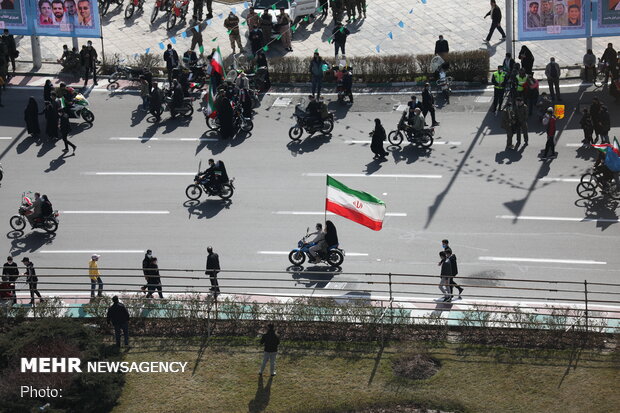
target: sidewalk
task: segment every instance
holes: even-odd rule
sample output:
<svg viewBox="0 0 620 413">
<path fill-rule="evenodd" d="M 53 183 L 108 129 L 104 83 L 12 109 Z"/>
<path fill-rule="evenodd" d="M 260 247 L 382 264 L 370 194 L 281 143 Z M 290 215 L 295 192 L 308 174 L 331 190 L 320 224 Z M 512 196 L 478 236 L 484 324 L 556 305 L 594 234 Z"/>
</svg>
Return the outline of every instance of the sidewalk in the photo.
<svg viewBox="0 0 620 413">
<path fill-rule="evenodd" d="M 503 59 L 507 45 L 499 40 L 500 35 L 496 32 L 489 46 L 481 42 L 488 32 L 490 19 L 483 19 L 489 8 L 488 1 L 470 2 L 466 7 L 454 7 L 454 3 L 429 0 L 425 3 L 409 0 L 368 0 L 367 18 L 346 25 L 351 32 L 347 42 L 347 54 L 356 56 L 377 55 L 376 46 L 380 44 L 380 55 L 408 53 L 415 54 L 433 53 L 437 35 L 442 34 L 449 41 L 451 51 L 480 49 L 488 50 L 491 56 L 491 68 L 496 67 Z M 125 20 L 122 8 L 112 8 L 102 20 L 103 28 L 103 46 L 106 57 L 115 54 L 126 57 L 144 53 L 148 47 L 152 53 L 163 54 L 159 47 L 160 42 L 168 43 L 169 37 L 176 36 L 176 48 L 180 54 L 190 46 L 190 39 L 181 37 L 183 31 L 189 28 L 189 24 L 167 32 L 164 19 L 159 17 L 151 27 L 149 20 L 154 2 L 146 2 L 143 13 L 136 13 L 132 19 Z M 552 55 L 562 67 L 580 64 L 585 53 L 585 39 L 570 39 L 549 41 L 515 42 L 516 55 L 522 44 L 526 44 L 535 56 L 535 67 L 544 67 Z M 293 52 L 286 53 L 287 56 L 311 57 L 316 48 L 323 56 L 333 56 L 334 47 L 327 42 L 333 27 L 331 15 L 325 20 L 321 18 L 303 23 L 293 36 Z M 223 22 L 232 6 L 244 16 L 243 1 L 233 5 L 214 2 L 214 17 L 211 25 L 203 31 L 204 44 L 206 51 L 219 45 L 225 57 L 232 52 Z M 41 37 L 42 58 L 54 62 L 60 57 L 63 43 L 71 46 L 71 38 Z M 16 36 L 21 61 L 32 61 L 30 37 Z M 614 38 L 601 38 L 593 40 L 594 53 L 599 57 L 609 42 L 614 42 Z M 269 48 L 268 57 L 280 56 L 286 54 L 277 42 Z M 97 39 L 91 39 L 101 58 L 102 42 Z M 247 26 L 242 26 L 242 41 L 245 46 Z M 387 37 L 388 32 L 392 32 L 393 40 Z M 79 39 L 80 46 L 88 39 Z M 403 22 L 403 29 L 398 26 L 399 20 Z M 503 5 L 499 4 L 504 15 Z"/>
</svg>

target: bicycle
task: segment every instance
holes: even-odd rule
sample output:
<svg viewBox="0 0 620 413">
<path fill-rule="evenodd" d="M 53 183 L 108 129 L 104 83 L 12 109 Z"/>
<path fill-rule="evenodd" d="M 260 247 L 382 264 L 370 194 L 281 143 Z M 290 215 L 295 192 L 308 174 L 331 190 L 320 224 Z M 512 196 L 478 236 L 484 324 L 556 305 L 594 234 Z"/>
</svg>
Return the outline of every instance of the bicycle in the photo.
<svg viewBox="0 0 620 413">
<path fill-rule="evenodd" d="M 577 193 L 581 198 L 590 199 L 594 198 L 599 192 L 603 195 L 607 195 L 615 200 L 620 200 L 620 193 L 613 179 L 606 176 L 601 169 L 595 169 L 590 172 L 587 172 L 583 174 L 576 189 Z"/>
</svg>

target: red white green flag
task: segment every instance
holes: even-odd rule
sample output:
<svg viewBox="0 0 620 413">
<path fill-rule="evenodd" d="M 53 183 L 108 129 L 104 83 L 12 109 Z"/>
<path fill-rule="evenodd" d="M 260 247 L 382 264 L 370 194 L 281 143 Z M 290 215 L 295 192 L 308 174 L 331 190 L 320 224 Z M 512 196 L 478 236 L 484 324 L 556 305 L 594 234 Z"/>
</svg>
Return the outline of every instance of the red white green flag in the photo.
<svg viewBox="0 0 620 413">
<path fill-rule="evenodd" d="M 222 55 L 219 46 L 218 46 L 212 57 L 211 63 L 213 70 L 217 72 L 223 77 L 224 77 L 224 65 Z"/>
<path fill-rule="evenodd" d="M 204 98 L 206 105 L 204 108 L 204 112 L 207 117 L 211 118 L 215 118 L 217 115 L 217 113 L 215 109 L 214 100 L 215 99 L 212 86 L 210 85 L 209 84 L 209 89 L 207 93 Z"/>
<path fill-rule="evenodd" d="M 614 141 L 613 144 L 614 145 L 605 143 L 601 144 L 596 144 L 592 145 L 592 147 L 600 151 L 605 153 L 608 147 L 611 147 L 616 154 L 620 156 L 620 145 L 616 137 L 614 137 Z"/>
<path fill-rule="evenodd" d="M 327 184 L 326 210 L 346 218 L 377 231 L 381 230 L 386 211 L 386 207 L 383 201 L 368 193 L 352 189 L 327 175 Z"/>
</svg>

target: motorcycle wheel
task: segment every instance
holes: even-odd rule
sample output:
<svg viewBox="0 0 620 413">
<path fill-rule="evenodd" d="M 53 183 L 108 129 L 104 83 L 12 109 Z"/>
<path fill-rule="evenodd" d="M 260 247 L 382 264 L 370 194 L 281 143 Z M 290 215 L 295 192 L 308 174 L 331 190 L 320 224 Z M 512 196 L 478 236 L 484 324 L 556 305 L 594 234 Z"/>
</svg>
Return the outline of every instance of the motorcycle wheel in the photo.
<svg viewBox="0 0 620 413">
<path fill-rule="evenodd" d="M 253 128 L 253 121 L 250 119 L 246 119 L 241 122 L 241 130 L 243 130 L 245 132 L 251 132 Z"/>
<path fill-rule="evenodd" d="M 43 228 L 46 232 L 52 234 L 56 232 L 59 224 L 57 220 L 51 219 L 46 219 L 44 223 Z"/>
<path fill-rule="evenodd" d="M 216 131 L 220 129 L 220 125 L 216 118 L 208 117 L 206 117 L 206 121 L 207 127 L 211 130 L 212 130 Z"/>
<path fill-rule="evenodd" d="M 168 17 L 167 23 L 166 26 L 167 30 L 171 30 L 176 24 L 176 15 L 172 12 L 171 12 Z"/>
<path fill-rule="evenodd" d="M 577 185 L 576 191 L 581 198 L 590 199 L 592 199 L 596 194 L 596 186 L 589 182 L 582 182 Z"/>
<path fill-rule="evenodd" d="M 304 253 L 300 251 L 292 250 L 289 254 L 288 258 L 291 264 L 298 266 L 302 265 L 305 261 L 306 257 Z"/>
<path fill-rule="evenodd" d="M 323 126 L 321 130 L 321 131 L 323 134 L 327 134 L 331 133 L 334 127 L 334 123 L 332 119 L 328 118 L 328 119 L 323 120 Z"/>
<path fill-rule="evenodd" d="M 399 131 L 391 131 L 388 135 L 388 140 L 391 144 L 396 146 L 400 146 L 403 140 L 403 136 L 401 132 Z"/>
<path fill-rule="evenodd" d="M 191 117 L 192 116 L 194 111 L 193 107 L 190 103 L 186 103 L 183 105 L 182 112 L 183 116 L 187 117 Z"/>
<path fill-rule="evenodd" d="M 105 0 L 101 9 L 101 15 L 104 16 L 105 16 L 109 8 L 111 0 Z"/>
<path fill-rule="evenodd" d="M 159 9 L 157 6 L 155 6 L 152 11 L 150 19 L 150 23 L 153 24 L 157 18 L 157 16 Z"/>
<path fill-rule="evenodd" d="M 227 200 L 231 198 L 234 192 L 234 191 L 231 185 L 227 184 L 222 184 L 222 188 L 219 194 L 219 195 L 222 199 Z"/>
<path fill-rule="evenodd" d="M 85 108 L 84 108 L 81 113 L 83 120 L 88 123 L 91 124 L 94 122 L 94 114 L 89 110 Z"/>
<path fill-rule="evenodd" d="M 336 267 L 340 266 L 343 262 L 344 261 L 344 257 L 342 253 L 340 251 L 336 250 L 330 250 L 328 253 L 327 261 L 331 266 Z"/>
<path fill-rule="evenodd" d="M 424 133 L 419 139 L 420 145 L 424 148 L 430 148 L 432 145 L 434 141 L 434 140 L 431 134 L 427 133 Z"/>
<path fill-rule="evenodd" d="M 108 79 L 109 83 L 117 83 L 121 76 L 121 73 L 117 71 L 110 75 L 110 76 Z"/>
<path fill-rule="evenodd" d="M 291 140 L 295 141 L 299 141 L 301 138 L 303 134 L 303 129 L 298 126 L 294 126 L 289 129 L 289 136 Z"/>
<path fill-rule="evenodd" d="M 187 197 L 191 200 L 198 200 L 202 194 L 202 190 L 200 186 L 195 184 L 191 184 L 186 188 L 185 192 Z"/>
<path fill-rule="evenodd" d="M 19 231 L 23 231 L 26 225 L 26 220 L 20 216 L 19 215 L 15 215 L 10 218 L 10 225 L 14 230 Z"/>
<path fill-rule="evenodd" d="M 129 19 L 133 16 L 135 8 L 133 2 L 131 2 L 126 6 L 125 11 L 125 19 Z"/>
</svg>

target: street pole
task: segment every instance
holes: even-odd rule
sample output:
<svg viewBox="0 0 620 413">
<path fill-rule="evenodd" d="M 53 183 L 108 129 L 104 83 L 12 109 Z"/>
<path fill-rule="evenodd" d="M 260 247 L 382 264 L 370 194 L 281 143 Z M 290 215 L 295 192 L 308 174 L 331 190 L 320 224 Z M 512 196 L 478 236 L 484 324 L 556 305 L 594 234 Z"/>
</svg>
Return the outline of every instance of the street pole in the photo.
<svg viewBox="0 0 620 413">
<path fill-rule="evenodd" d="M 513 0 L 505 0 L 506 19 L 505 17 L 506 23 L 506 53 L 510 53 L 514 59 L 515 57 L 513 54 L 514 30 L 513 27 L 514 27 L 513 20 Z"/>
<path fill-rule="evenodd" d="M 586 50 L 594 48 L 593 47 L 593 40 L 591 34 L 591 30 L 588 34 L 588 35 L 586 38 Z M 585 18 L 589 20 L 592 12 L 592 2 L 589 2 L 590 6 L 589 11 L 589 15 L 587 12 Z"/>
<path fill-rule="evenodd" d="M 33 62 L 33 68 L 36 70 L 40 69 L 42 65 L 41 50 L 40 42 L 38 36 L 31 36 L 31 43 Z"/>
<path fill-rule="evenodd" d="M 78 38 L 76 37 L 72 37 L 72 47 L 75 48 L 78 52 L 80 51 L 79 47 Z"/>
</svg>

